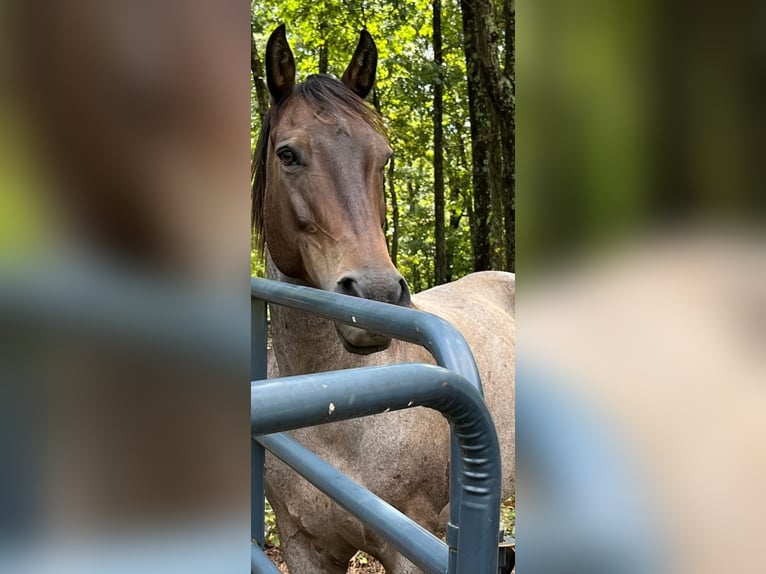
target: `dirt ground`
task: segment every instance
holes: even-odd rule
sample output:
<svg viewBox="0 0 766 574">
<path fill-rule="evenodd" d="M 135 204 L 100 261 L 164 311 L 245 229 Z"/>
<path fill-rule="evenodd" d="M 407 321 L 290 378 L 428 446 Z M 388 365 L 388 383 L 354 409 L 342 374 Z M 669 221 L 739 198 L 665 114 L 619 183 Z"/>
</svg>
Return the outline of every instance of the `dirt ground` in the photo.
<svg viewBox="0 0 766 574">
<path fill-rule="evenodd" d="M 349 569 L 347 574 L 386 574 L 383 566 L 374 558 L 360 551 L 352 559 L 349 564 Z M 501 521 L 503 527 L 510 531 L 515 523 L 515 497 L 510 497 L 503 502 L 501 509 Z M 265 552 L 270 559 L 274 562 L 283 574 L 288 574 L 287 568 L 282 558 L 281 550 L 277 547 L 272 546 L 267 548 Z M 276 532 L 273 514 L 270 505 L 267 504 L 266 512 L 267 520 L 267 525 L 272 537 L 274 537 Z M 271 540 L 267 536 L 267 545 L 274 542 L 273 538 Z"/>
<path fill-rule="evenodd" d="M 385 574 L 383 566 L 376 560 L 360 551 L 350 562 L 348 574 Z M 278 548 L 270 548 L 265 551 L 269 557 L 278 567 L 280 571 L 285 574 L 288 572 L 280 551 Z"/>
</svg>

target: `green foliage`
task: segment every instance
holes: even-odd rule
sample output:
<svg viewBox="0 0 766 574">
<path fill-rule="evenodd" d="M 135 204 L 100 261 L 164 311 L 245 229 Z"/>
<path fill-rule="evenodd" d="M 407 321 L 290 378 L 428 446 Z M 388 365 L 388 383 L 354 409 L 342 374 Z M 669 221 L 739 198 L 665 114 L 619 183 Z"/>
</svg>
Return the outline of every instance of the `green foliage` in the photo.
<svg viewBox="0 0 766 574">
<path fill-rule="evenodd" d="M 516 534 L 516 527 L 515 496 L 512 496 L 503 501 L 500 509 L 501 513 L 501 527 L 510 535 L 515 538 Z"/>
<path fill-rule="evenodd" d="M 415 0 L 407 2 L 314 2 L 270 0 L 251 4 L 255 43 L 262 58 L 269 34 L 281 23 L 287 23 L 288 38 L 296 58 L 299 81 L 318 70 L 321 48 L 327 50 L 328 72 L 337 76 L 342 74 L 355 47 L 360 29 L 365 26 L 375 39 L 379 52 L 376 93 L 368 99 L 377 103 L 389 129 L 389 137 L 395 153 L 394 183 L 400 215 L 398 267 L 415 292 L 430 287 L 434 283 L 433 128 L 433 86 L 439 75 L 433 61 L 432 40 L 432 4 L 430 0 Z M 443 2 L 444 115 L 446 206 L 446 241 L 448 252 L 453 252 L 451 276 L 455 279 L 472 271 L 469 213 L 472 200 L 471 177 L 471 140 L 460 5 L 456 0 Z M 389 245 L 393 234 L 391 197 L 387 187 L 388 227 Z M 252 109 L 253 124 L 252 141 L 253 147 L 260 127 L 254 102 Z M 254 274 L 263 274 L 262 263 L 254 253 L 250 266 Z"/>
<path fill-rule="evenodd" d="M 279 547 L 280 541 L 276 526 L 276 516 L 270 504 L 267 499 L 265 507 L 265 543 L 267 547 L 273 546 L 274 547 Z"/>
</svg>

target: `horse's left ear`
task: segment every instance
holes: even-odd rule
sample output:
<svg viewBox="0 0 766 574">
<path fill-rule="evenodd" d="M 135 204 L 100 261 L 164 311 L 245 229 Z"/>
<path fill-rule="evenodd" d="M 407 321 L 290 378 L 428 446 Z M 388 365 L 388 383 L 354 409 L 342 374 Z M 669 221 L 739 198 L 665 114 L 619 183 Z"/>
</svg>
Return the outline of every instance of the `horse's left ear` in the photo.
<svg viewBox="0 0 766 574">
<path fill-rule="evenodd" d="M 376 46 L 372 37 L 365 28 L 361 32 L 359 41 L 354 54 L 350 62 L 341 79 L 342 82 L 360 97 L 364 99 L 372 90 L 375 80 L 378 55 Z"/>
<path fill-rule="evenodd" d="M 291 94 L 294 88 L 296 71 L 294 58 L 286 38 L 285 24 L 281 24 L 271 35 L 267 43 L 266 56 L 266 71 L 268 88 L 275 104 L 279 104 Z"/>
</svg>

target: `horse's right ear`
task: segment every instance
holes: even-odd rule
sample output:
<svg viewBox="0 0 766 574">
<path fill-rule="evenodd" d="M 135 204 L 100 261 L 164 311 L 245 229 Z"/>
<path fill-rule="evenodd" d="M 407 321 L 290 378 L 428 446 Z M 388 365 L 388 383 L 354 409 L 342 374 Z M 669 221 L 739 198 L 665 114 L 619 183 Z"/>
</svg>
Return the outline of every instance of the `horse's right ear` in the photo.
<svg viewBox="0 0 766 574">
<path fill-rule="evenodd" d="M 362 99 L 366 98 L 372 89 L 375 81 L 378 53 L 374 40 L 367 30 L 363 29 L 360 34 L 360 38 L 354 54 L 351 61 L 340 80 Z"/>
<path fill-rule="evenodd" d="M 285 100 L 292 92 L 294 88 L 296 71 L 294 58 L 286 38 L 285 24 L 281 24 L 272 34 L 268 40 L 266 52 L 266 72 L 268 88 L 274 103 L 278 104 Z"/>
</svg>

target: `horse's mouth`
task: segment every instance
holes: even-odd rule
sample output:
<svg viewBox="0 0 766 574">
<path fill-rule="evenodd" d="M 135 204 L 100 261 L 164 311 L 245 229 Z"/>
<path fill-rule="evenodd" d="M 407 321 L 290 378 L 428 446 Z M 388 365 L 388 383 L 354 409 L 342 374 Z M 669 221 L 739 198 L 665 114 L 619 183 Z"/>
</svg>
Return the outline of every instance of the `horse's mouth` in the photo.
<svg viewBox="0 0 766 574">
<path fill-rule="evenodd" d="M 381 335 L 369 332 L 358 328 L 336 323 L 336 331 L 346 351 L 360 355 L 366 355 L 371 354 L 385 350 L 390 346 L 391 338 Z"/>
</svg>

